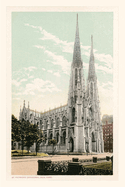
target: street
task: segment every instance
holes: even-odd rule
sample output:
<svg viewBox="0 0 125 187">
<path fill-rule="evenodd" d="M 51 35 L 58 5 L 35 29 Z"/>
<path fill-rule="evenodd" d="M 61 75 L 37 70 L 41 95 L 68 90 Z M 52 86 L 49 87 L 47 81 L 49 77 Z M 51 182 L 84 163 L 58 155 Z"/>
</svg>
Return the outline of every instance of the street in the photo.
<svg viewBox="0 0 125 187">
<path fill-rule="evenodd" d="M 45 157 L 38 157 L 40 158 L 36 157 L 31 158 L 13 159 L 11 161 L 11 174 L 14 175 L 37 175 L 38 167 L 38 162 L 36 161 L 40 160 L 44 160 L 59 161 L 72 160 L 72 158 L 87 159 L 92 159 L 93 156 L 95 156 L 99 158 L 103 158 L 107 156 L 111 156 L 113 154 L 109 153 L 100 153 L 102 154 L 92 155 L 87 155 L 89 156 L 85 155 L 57 155 Z"/>
</svg>

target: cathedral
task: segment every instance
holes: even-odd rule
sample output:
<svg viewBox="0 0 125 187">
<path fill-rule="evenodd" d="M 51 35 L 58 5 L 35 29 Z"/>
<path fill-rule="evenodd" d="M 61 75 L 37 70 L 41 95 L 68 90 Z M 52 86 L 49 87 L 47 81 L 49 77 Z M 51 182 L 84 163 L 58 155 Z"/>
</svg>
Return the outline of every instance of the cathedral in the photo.
<svg viewBox="0 0 125 187">
<path fill-rule="evenodd" d="M 46 141 L 41 143 L 39 147 L 40 152 L 52 153 L 52 146 L 48 143 L 50 139 L 55 139 L 57 142 L 56 147 L 56 151 L 62 153 L 72 152 L 89 153 L 96 152 L 100 153 L 104 152 L 103 136 L 102 125 L 100 115 L 99 97 L 98 93 L 97 80 L 96 72 L 95 71 L 93 47 L 93 36 L 91 36 L 91 45 L 89 65 L 88 76 L 86 85 L 85 87 L 85 82 L 83 70 L 83 63 L 81 57 L 80 40 L 79 35 L 78 18 L 77 14 L 76 32 L 74 45 L 73 58 L 71 66 L 71 72 L 69 85 L 68 100 L 67 105 L 62 106 L 42 113 L 40 112 L 34 111 L 30 109 L 29 102 L 27 108 L 25 105 L 25 100 L 22 110 L 20 108 L 19 120 L 29 120 L 33 124 L 38 124 L 39 128 L 43 130 L 44 137 L 46 137 Z M 35 151 L 35 145 L 31 146 L 31 151 Z"/>
</svg>

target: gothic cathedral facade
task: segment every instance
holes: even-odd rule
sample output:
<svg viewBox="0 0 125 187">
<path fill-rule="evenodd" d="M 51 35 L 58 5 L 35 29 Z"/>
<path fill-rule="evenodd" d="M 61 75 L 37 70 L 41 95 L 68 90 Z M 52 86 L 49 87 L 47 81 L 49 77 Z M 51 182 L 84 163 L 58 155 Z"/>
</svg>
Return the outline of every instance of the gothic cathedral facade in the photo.
<svg viewBox="0 0 125 187">
<path fill-rule="evenodd" d="M 53 148 L 48 143 L 50 139 L 56 139 L 57 143 L 56 147 L 56 151 L 61 152 L 87 152 L 91 153 L 92 152 L 96 152 L 100 153 L 105 151 L 104 150 L 103 136 L 102 125 L 100 115 L 99 99 L 97 83 L 97 79 L 95 71 L 94 59 L 93 46 L 93 38 L 91 35 L 91 47 L 89 65 L 87 84 L 85 90 L 85 81 L 83 71 L 83 63 L 81 57 L 80 41 L 79 37 L 78 18 L 78 14 L 77 17 L 76 32 L 74 46 L 73 59 L 71 67 L 71 73 L 69 87 L 68 100 L 67 105 L 62 106 L 46 112 L 42 113 L 31 110 L 28 103 L 28 107 L 25 106 L 25 100 L 22 110 L 20 108 L 19 120 L 28 120 L 34 124 L 38 124 L 39 128 L 42 129 L 43 133 L 46 138 L 46 142 L 40 144 L 39 151 L 51 153 Z M 30 148 L 33 152 L 35 149 L 35 144 Z"/>
</svg>

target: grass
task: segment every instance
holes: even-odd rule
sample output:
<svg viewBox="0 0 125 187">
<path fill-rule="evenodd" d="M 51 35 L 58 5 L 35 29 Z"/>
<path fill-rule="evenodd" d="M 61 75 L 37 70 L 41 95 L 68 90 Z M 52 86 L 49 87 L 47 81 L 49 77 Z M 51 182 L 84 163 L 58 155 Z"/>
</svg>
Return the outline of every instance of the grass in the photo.
<svg viewBox="0 0 125 187">
<path fill-rule="evenodd" d="M 108 170 L 112 170 L 112 163 L 110 162 L 102 162 L 104 163 L 100 163 L 89 165 L 83 166 L 86 168 L 92 168 L 99 169 Z"/>
<path fill-rule="evenodd" d="M 29 154 L 27 150 L 23 150 L 23 155 L 22 154 L 22 150 L 11 150 L 11 157 L 16 157 L 20 156 L 18 157 L 22 156 L 49 156 L 47 154 L 43 153 L 37 153 L 37 155 L 36 154 L 35 152 L 29 152 Z M 15 152 L 15 153 L 14 154 L 14 152 Z"/>
</svg>

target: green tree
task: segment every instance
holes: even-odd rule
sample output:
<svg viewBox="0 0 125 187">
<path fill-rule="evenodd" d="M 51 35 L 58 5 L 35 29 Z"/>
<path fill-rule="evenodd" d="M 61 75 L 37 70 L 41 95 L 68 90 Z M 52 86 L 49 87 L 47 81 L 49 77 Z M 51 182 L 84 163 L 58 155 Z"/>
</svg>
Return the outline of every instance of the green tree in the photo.
<svg viewBox="0 0 125 187">
<path fill-rule="evenodd" d="M 24 141 L 25 143 L 25 132 L 26 126 L 26 122 L 23 118 L 20 122 L 21 138 L 22 152 L 22 156 L 23 154 L 23 150 L 25 145 Z"/>
<path fill-rule="evenodd" d="M 35 137 L 34 130 L 34 125 L 32 124 L 27 120 L 27 121 L 23 119 L 20 121 L 21 136 L 22 152 L 23 155 L 23 150 L 26 145 L 27 149 L 27 150 L 29 154 L 29 150 L 32 145 L 33 145 L 34 141 L 34 135 Z"/>
<path fill-rule="evenodd" d="M 24 146 L 28 147 L 27 148 L 28 154 L 29 152 L 29 150 L 31 146 L 32 146 L 34 142 L 33 137 L 34 137 L 33 130 L 33 124 L 29 124 L 31 123 L 28 121 L 26 121 L 25 124 L 25 131 L 24 142 Z"/>
<path fill-rule="evenodd" d="M 19 132 L 21 132 L 19 120 L 18 122 L 17 118 L 13 115 L 12 114 L 11 128 L 11 135 L 12 149 L 14 149 L 14 142 L 19 142 L 21 139 L 21 133 Z"/>
<path fill-rule="evenodd" d="M 52 145 L 53 151 L 53 155 L 54 153 L 54 147 L 57 143 L 58 142 L 54 139 L 50 139 L 49 141 L 49 145 Z"/>
<path fill-rule="evenodd" d="M 45 138 L 43 136 L 43 131 L 40 129 L 39 129 L 37 124 L 34 124 L 33 127 L 33 141 L 35 142 L 36 146 L 36 156 L 39 149 L 39 145 L 44 141 L 45 141 Z"/>
</svg>

